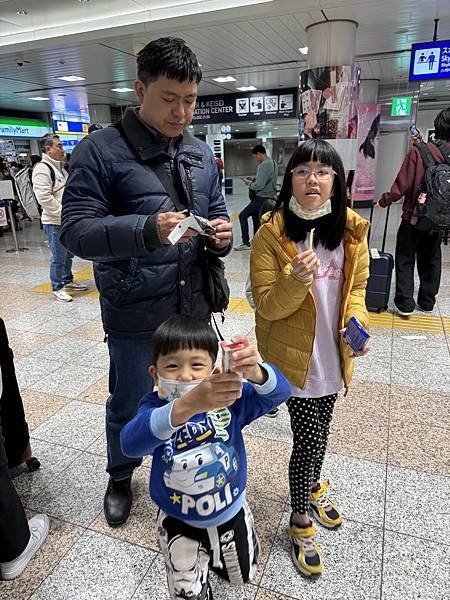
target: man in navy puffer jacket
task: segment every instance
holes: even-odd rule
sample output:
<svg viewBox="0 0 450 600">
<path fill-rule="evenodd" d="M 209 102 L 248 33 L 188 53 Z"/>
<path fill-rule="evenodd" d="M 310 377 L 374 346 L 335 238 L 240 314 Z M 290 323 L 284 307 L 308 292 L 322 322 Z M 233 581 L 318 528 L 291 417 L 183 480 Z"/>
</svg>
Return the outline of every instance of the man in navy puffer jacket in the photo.
<svg viewBox="0 0 450 600">
<path fill-rule="evenodd" d="M 162 38 L 151 42 L 137 55 L 138 77 L 134 84 L 140 108 L 128 108 L 119 126 L 100 129 L 79 143 L 71 157 L 71 170 L 63 198 L 61 241 L 74 254 L 94 261 L 95 280 L 99 290 L 103 324 L 108 337 L 110 360 L 109 396 L 106 408 L 106 430 L 110 479 L 104 501 L 105 517 L 111 526 L 121 525 L 128 517 L 131 506 L 131 475 L 140 462 L 124 456 L 121 450 L 119 434 L 124 425 L 135 416 L 140 399 L 153 388 L 148 370 L 151 361 L 151 336 L 160 324 L 175 314 L 185 314 L 208 320 L 211 312 L 204 292 L 205 284 L 199 247 L 205 240 L 189 229 L 176 245 L 171 246 L 167 235 L 187 215 L 178 210 L 153 167 L 162 167 L 172 183 L 182 204 L 196 214 L 210 219 L 216 228 L 216 240 L 208 238 L 208 250 L 222 256 L 228 252 L 231 240 L 231 227 L 219 185 L 217 168 L 210 148 L 183 130 L 192 119 L 202 73 L 196 57 L 182 39 Z"/>
</svg>

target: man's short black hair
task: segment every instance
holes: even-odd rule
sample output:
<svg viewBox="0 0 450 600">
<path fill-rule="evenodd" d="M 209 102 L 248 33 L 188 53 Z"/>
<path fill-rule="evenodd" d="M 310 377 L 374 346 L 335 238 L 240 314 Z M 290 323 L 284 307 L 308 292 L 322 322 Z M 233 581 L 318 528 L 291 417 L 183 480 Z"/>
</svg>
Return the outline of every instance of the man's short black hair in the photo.
<svg viewBox="0 0 450 600">
<path fill-rule="evenodd" d="M 59 141 L 60 137 L 56 134 L 52 133 L 49 133 L 44 135 L 41 139 L 41 149 L 43 154 L 47 153 L 48 149 L 52 148 L 53 145 L 55 141 Z"/>
<path fill-rule="evenodd" d="M 255 156 L 257 153 L 261 153 L 265 154 L 267 153 L 265 148 L 263 145 L 259 144 L 260 145 L 256 145 L 253 149 L 252 152 Z"/>
<path fill-rule="evenodd" d="M 210 354 L 214 364 L 218 353 L 218 339 L 212 327 L 207 323 L 186 315 L 177 315 L 170 318 L 160 325 L 155 332 L 152 339 L 153 360 L 153 364 L 156 365 L 159 356 L 164 356 L 177 351 L 190 349 L 205 350 Z"/>
<path fill-rule="evenodd" d="M 137 55 L 137 61 L 138 79 L 143 82 L 146 86 L 160 77 L 163 76 L 181 83 L 185 81 L 200 83 L 203 75 L 196 56 L 183 39 L 171 37 L 166 37 L 154 40 L 147 44 Z"/>
<path fill-rule="evenodd" d="M 437 115 L 434 121 L 435 135 L 436 138 L 443 141 L 450 141 L 450 108 L 448 108 L 440 111 Z"/>
</svg>

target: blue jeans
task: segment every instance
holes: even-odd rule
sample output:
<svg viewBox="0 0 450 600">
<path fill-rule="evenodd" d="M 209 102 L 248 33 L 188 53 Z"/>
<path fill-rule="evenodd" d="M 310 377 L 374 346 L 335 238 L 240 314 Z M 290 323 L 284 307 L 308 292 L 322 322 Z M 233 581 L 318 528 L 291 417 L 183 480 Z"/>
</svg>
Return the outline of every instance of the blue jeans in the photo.
<svg viewBox="0 0 450 600">
<path fill-rule="evenodd" d="M 253 223 L 253 234 L 255 234 L 259 227 L 260 223 L 260 211 L 263 204 L 266 199 L 261 197 L 256 196 L 240 213 L 239 218 L 242 235 L 242 243 L 248 245 L 250 244 L 249 229 L 248 224 L 248 220 L 251 216 Z"/>
<path fill-rule="evenodd" d="M 64 247 L 60 241 L 61 225 L 44 224 L 43 226 L 48 238 L 48 242 L 51 253 L 50 274 L 50 278 L 53 291 L 58 291 L 73 280 L 72 267 L 73 254 Z"/>
<path fill-rule="evenodd" d="M 148 370 L 152 362 L 151 340 L 147 339 L 123 338 L 108 335 L 108 345 L 110 358 L 109 387 L 110 394 L 106 406 L 106 431 L 108 460 L 107 471 L 115 479 L 120 479 L 131 476 L 134 469 L 141 464 L 141 459 L 131 459 L 123 454 L 120 442 L 120 433 L 123 427 L 136 415 L 139 403 L 143 396 L 151 392 L 153 388 L 153 381 Z"/>
</svg>

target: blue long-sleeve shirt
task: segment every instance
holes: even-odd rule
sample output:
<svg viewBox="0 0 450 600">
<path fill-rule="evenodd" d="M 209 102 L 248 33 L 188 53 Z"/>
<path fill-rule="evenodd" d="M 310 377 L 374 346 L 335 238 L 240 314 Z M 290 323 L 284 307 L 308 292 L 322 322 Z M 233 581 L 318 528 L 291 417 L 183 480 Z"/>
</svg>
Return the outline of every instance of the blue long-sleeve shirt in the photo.
<svg viewBox="0 0 450 600">
<path fill-rule="evenodd" d="M 131 457 L 140 457 L 149 454 L 153 455 L 149 489 L 151 498 L 168 515 L 200 528 L 217 526 L 230 520 L 244 504 L 247 479 L 247 463 L 242 428 L 287 400 L 291 394 L 290 384 L 273 365 L 262 364 L 268 375 L 267 381 L 261 386 L 244 382 L 242 396 L 233 405 L 193 416 L 188 422 L 178 427 L 172 427 L 171 416 L 173 404 L 161 400 L 156 393 L 147 394 L 142 400 L 136 416 L 121 431 L 121 443 L 124 454 Z"/>
</svg>

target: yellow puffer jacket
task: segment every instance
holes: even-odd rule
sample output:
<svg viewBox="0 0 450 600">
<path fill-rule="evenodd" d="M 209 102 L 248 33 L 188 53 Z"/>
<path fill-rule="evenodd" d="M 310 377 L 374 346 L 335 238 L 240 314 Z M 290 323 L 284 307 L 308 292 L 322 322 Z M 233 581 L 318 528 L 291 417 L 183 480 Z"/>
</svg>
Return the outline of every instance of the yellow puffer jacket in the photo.
<svg viewBox="0 0 450 600">
<path fill-rule="evenodd" d="M 251 258 L 251 277 L 253 298 L 256 305 L 256 333 L 259 351 L 264 359 L 275 364 L 294 385 L 303 389 L 306 384 L 315 335 L 316 309 L 310 282 L 302 282 L 292 272 L 291 259 L 298 254 L 296 243 L 288 239 L 283 232 L 283 212 L 278 210 L 272 222 L 269 215 L 263 216 L 263 223 L 253 240 Z M 347 208 L 347 216 L 343 239 L 344 245 L 344 281 L 340 314 L 339 329 L 344 328 L 351 316 L 355 316 L 367 330 L 369 323 L 368 314 L 365 304 L 365 292 L 369 271 L 369 257 L 366 236 L 369 223 L 352 210 Z M 341 364 L 344 383 L 347 389 L 353 373 L 353 360 L 348 346 L 340 339 Z"/>
</svg>

